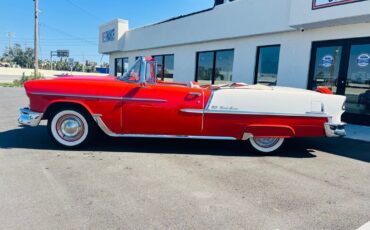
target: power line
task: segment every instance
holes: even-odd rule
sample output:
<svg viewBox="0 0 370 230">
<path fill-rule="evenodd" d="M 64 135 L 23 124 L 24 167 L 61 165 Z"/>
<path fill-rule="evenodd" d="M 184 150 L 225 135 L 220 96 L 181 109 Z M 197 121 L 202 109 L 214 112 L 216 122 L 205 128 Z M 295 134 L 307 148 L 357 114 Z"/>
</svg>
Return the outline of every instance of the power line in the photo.
<svg viewBox="0 0 370 230">
<path fill-rule="evenodd" d="M 79 9 L 85 13 L 96 19 L 96 20 L 103 21 L 102 19 L 90 11 L 78 5 L 71 0 L 65 0 L 75 7 Z"/>
<path fill-rule="evenodd" d="M 84 56 L 91 57 L 99 57 L 102 55 L 98 54 L 73 54 L 72 56 L 72 54 L 69 56 L 74 57 L 86 57 Z M 44 52 L 41 54 L 45 55 L 49 55 L 51 53 L 49 52 Z"/>
<path fill-rule="evenodd" d="M 39 25 L 41 25 L 41 26 L 49 29 L 64 35 L 75 39 L 77 40 L 84 41 L 84 42 L 96 45 L 97 44 L 93 42 L 88 40 L 71 34 L 62 30 L 46 24 L 44 23 L 43 23 Z"/>
<path fill-rule="evenodd" d="M 76 39 L 70 38 L 63 38 L 47 37 L 43 37 L 39 39 L 42 40 L 58 40 L 65 39 L 74 40 Z M 17 37 L 17 39 L 28 40 L 33 40 L 33 38 L 27 37 Z M 0 36 L 0 39 L 6 39 L 9 37 L 7 36 Z M 86 37 L 86 39 L 94 39 L 97 37 Z"/>
<path fill-rule="evenodd" d="M 61 43 L 59 44 L 48 44 L 46 45 L 42 44 L 43 47 L 53 47 L 57 46 L 72 47 L 81 47 L 81 44 L 65 44 Z M 91 45 L 93 44 L 88 45 L 84 44 L 85 47 L 89 46 L 90 47 L 95 47 L 98 45 Z"/>
<path fill-rule="evenodd" d="M 92 42 L 88 44 L 84 41 L 77 41 L 71 42 L 67 41 L 63 42 L 64 41 L 56 42 L 42 42 L 41 40 L 41 44 L 44 46 L 61 46 L 59 45 L 66 46 L 98 46 L 98 43 L 94 43 Z M 11 43 L 9 40 L 8 42 L 12 44 L 14 43 L 17 44 L 28 44 L 32 42 L 33 41 L 25 40 L 11 40 Z M 4 44 L 6 41 L 7 40 L 4 40 Z M 1 40 L 0 40 L 1 43 L 3 41 Z"/>
<path fill-rule="evenodd" d="M 81 41 L 81 39 L 84 39 L 85 39 L 85 40 L 83 40 L 85 42 L 86 41 L 86 38 L 81 38 L 77 39 L 64 39 L 54 40 L 50 40 L 40 39 L 41 41 L 48 42 L 60 42 L 64 41 L 71 42 L 76 42 Z M 33 41 L 33 39 L 26 39 L 14 38 L 14 41 Z M 0 41 L 6 41 L 9 39 L 7 38 L 0 38 Z M 87 40 L 90 42 L 95 42 L 92 40 Z"/>
</svg>

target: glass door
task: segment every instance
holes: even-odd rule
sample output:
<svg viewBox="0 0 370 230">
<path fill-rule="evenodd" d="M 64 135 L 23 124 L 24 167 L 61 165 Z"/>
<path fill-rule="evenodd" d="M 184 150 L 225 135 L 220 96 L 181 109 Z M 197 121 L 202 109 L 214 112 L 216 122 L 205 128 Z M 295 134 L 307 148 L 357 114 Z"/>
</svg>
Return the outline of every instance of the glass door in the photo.
<svg viewBox="0 0 370 230">
<path fill-rule="evenodd" d="M 317 47 L 315 51 L 315 58 L 314 67 L 311 85 L 310 89 L 315 89 L 319 87 L 326 87 L 333 91 L 333 93 L 338 93 L 339 79 L 340 66 L 342 57 L 343 45 L 334 45 L 330 46 Z"/>
<path fill-rule="evenodd" d="M 345 95 L 347 98 L 346 105 L 346 109 L 348 113 L 363 115 L 370 115 L 370 41 L 369 44 L 361 44 L 351 45 L 350 49 L 349 58 L 348 71 L 346 77 Z"/>
<path fill-rule="evenodd" d="M 330 41 L 314 42 L 312 48 L 308 88 L 313 90 L 321 86 L 331 89 L 335 94 L 347 96 L 346 105 L 346 112 L 342 118 L 346 122 L 370 125 L 370 38 L 358 38 L 356 39 L 347 39 Z"/>
</svg>

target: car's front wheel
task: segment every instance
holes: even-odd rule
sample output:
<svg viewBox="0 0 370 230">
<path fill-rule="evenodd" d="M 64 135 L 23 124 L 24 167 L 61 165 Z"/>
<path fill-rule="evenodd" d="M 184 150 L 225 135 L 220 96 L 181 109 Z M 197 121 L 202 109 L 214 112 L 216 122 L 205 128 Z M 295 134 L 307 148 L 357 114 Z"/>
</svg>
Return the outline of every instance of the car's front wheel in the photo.
<svg viewBox="0 0 370 230">
<path fill-rule="evenodd" d="M 87 113 L 79 109 L 70 109 L 66 110 L 59 110 L 54 112 L 48 122 L 48 128 L 49 134 L 55 143 L 63 147 L 68 148 L 77 148 L 88 143 L 92 138 L 94 134 L 92 120 Z"/>
<path fill-rule="evenodd" d="M 261 138 L 253 137 L 249 139 L 249 140 L 254 149 L 255 149 L 260 152 L 265 153 L 270 153 L 276 151 L 282 146 L 284 142 L 284 138 Z"/>
</svg>

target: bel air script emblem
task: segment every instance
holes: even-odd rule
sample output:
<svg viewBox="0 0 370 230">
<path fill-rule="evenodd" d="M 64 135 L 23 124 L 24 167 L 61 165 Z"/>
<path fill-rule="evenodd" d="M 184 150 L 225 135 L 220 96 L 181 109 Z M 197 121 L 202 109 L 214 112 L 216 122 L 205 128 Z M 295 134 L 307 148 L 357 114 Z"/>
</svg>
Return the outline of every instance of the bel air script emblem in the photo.
<svg viewBox="0 0 370 230">
<path fill-rule="evenodd" d="M 232 111 L 236 111 L 239 109 L 231 106 L 213 106 L 212 105 L 211 110 L 217 110 Z"/>
</svg>

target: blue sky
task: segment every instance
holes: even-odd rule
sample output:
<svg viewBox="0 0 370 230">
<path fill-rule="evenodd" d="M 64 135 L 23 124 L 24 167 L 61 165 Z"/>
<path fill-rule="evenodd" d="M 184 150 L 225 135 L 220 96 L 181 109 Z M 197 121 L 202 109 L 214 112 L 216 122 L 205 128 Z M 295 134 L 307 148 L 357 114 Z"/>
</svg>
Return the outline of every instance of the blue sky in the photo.
<svg viewBox="0 0 370 230">
<path fill-rule="evenodd" d="M 103 57 L 97 53 L 98 45 L 98 26 L 106 22 L 116 18 L 120 18 L 129 20 L 130 28 L 136 28 L 170 18 L 176 16 L 212 7 L 214 0 L 108 0 L 39 0 L 40 16 L 40 50 L 42 59 L 49 59 L 50 55 L 50 51 L 60 49 L 70 49 L 71 57 L 77 60 L 82 60 L 83 58 L 100 62 L 100 60 L 107 61 L 107 57 Z M 16 33 L 12 39 L 12 43 L 18 43 L 24 46 L 33 47 L 34 10 L 33 0 L 2 0 L 0 10 L 0 51 L 3 52 L 9 43 L 7 35 L 8 31 Z"/>
</svg>

